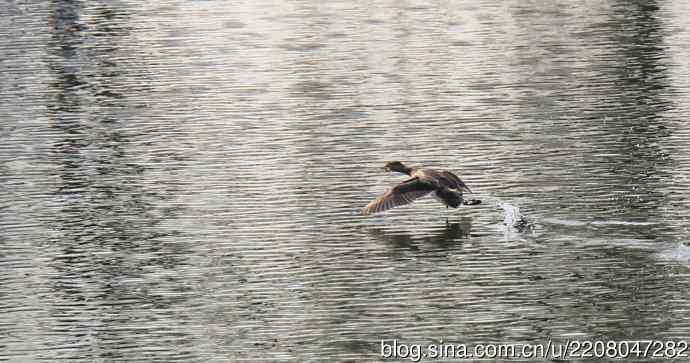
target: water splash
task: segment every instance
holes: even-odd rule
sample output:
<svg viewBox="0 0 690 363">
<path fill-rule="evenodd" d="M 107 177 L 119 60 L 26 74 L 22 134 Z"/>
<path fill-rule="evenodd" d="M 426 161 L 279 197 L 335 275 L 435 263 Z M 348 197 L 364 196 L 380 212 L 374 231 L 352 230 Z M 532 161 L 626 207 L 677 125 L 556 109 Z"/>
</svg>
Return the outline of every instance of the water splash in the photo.
<svg viewBox="0 0 690 363">
<path fill-rule="evenodd" d="M 520 208 L 514 205 L 499 198 L 491 196 L 484 196 L 484 199 L 490 203 L 492 203 L 503 211 L 504 220 L 503 224 L 509 228 L 513 228 L 519 232 L 521 232 L 527 229 L 532 229 L 532 225 L 526 217 L 521 213 Z"/>
<path fill-rule="evenodd" d="M 504 216 L 504 223 L 506 226 L 514 228 L 520 231 L 527 229 L 530 225 L 527 219 L 520 211 L 519 207 L 513 205 L 507 202 L 497 201 L 497 206 L 503 210 Z"/>
</svg>

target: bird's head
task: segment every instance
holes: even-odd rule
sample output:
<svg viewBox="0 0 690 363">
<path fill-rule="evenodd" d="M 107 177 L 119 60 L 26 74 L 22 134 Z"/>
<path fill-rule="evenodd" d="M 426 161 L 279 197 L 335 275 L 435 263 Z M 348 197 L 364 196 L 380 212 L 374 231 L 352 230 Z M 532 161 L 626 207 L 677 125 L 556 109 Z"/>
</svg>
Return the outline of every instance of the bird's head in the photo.
<svg viewBox="0 0 690 363">
<path fill-rule="evenodd" d="M 393 171 L 406 174 L 409 174 L 409 169 L 405 165 L 398 161 L 389 161 L 391 162 L 387 162 L 384 166 L 384 170 L 388 172 L 392 172 Z"/>
</svg>

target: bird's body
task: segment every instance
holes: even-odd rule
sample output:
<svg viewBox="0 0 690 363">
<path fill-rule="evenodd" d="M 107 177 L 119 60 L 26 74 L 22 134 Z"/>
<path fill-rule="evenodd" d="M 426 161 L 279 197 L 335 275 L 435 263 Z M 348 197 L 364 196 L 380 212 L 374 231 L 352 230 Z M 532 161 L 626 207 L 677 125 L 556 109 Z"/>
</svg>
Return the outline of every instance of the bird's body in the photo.
<svg viewBox="0 0 690 363">
<path fill-rule="evenodd" d="M 456 208 L 463 204 L 463 190 L 471 192 L 461 179 L 449 171 L 424 168 L 419 168 L 407 167 L 401 163 L 396 161 L 387 163 L 384 168 L 387 171 L 396 171 L 410 176 L 410 178 L 398 184 L 370 203 L 362 209 L 362 214 L 366 215 L 381 212 L 401 205 L 408 204 L 430 193 L 448 207 Z"/>
</svg>

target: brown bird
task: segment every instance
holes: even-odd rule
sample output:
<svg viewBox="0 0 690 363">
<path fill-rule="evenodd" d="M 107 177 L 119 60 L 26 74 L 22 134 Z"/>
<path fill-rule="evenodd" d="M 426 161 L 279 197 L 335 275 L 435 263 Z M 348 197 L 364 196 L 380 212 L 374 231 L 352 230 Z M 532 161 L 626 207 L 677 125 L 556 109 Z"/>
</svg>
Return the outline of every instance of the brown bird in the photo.
<svg viewBox="0 0 690 363">
<path fill-rule="evenodd" d="M 433 196 L 449 207 L 456 208 L 463 204 L 477 204 L 481 201 L 474 201 L 471 203 L 463 201 L 463 191 L 472 192 L 462 180 L 450 171 L 422 168 L 407 167 L 399 161 L 393 161 L 385 164 L 384 170 L 389 172 L 393 171 L 405 174 L 411 177 L 395 186 L 370 203 L 361 210 L 362 214 L 367 215 L 381 212 L 402 205 L 412 203 L 413 201 L 433 192 Z"/>
</svg>

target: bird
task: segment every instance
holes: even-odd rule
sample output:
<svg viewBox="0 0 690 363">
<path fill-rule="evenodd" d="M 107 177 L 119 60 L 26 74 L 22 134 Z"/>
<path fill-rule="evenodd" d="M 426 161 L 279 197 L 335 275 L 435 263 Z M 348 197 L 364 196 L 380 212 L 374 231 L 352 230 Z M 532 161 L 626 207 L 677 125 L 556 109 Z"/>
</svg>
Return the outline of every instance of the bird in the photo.
<svg viewBox="0 0 690 363">
<path fill-rule="evenodd" d="M 480 204 L 479 200 L 463 201 L 463 191 L 472 192 L 460 178 L 450 171 L 425 168 L 408 167 L 398 160 L 385 163 L 384 170 L 388 172 L 398 172 L 411 177 L 396 185 L 361 209 L 362 215 L 368 215 L 385 211 L 395 207 L 411 203 L 417 199 L 432 193 L 435 198 L 443 203 L 446 207 L 457 208 L 462 204 Z"/>
</svg>

